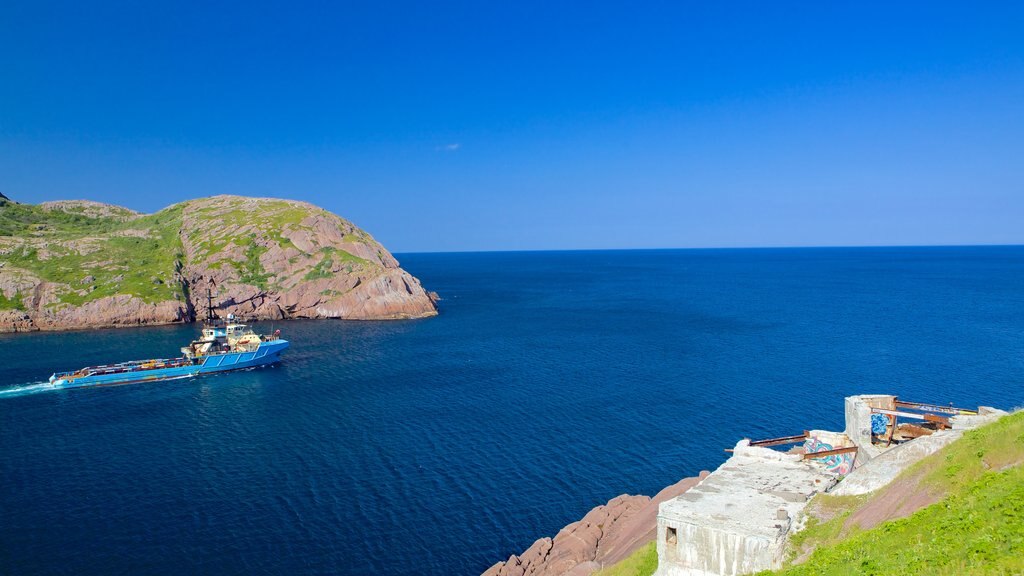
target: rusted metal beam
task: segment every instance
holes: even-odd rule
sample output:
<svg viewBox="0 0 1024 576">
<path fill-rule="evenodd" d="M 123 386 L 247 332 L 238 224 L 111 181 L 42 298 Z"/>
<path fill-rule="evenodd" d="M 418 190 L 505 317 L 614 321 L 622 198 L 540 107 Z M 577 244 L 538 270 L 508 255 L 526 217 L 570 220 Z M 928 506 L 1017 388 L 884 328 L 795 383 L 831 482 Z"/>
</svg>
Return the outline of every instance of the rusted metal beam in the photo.
<svg viewBox="0 0 1024 576">
<path fill-rule="evenodd" d="M 808 431 L 804 431 L 804 434 L 791 436 L 768 439 L 763 440 L 751 441 L 749 445 L 754 446 L 764 447 L 780 445 L 797 443 L 805 441 L 809 435 Z"/>
<path fill-rule="evenodd" d="M 889 431 L 886 442 L 886 447 L 889 447 L 891 445 L 893 437 L 897 427 L 897 416 L 892 415 L 888 417 L 890 421 L 889 427 Z"/>
<path fill-rule="evenodd" d="M 846 447 L 823 451 L 802 454 L 804 460 L 828 457 L 830 456 L 843 454 L 856 452 L 858 449 L 856 446 Z"/>
<path fill-rule="evenodd" d="M 920 414 L 908 412 L 890 410 L 875 408 L 871 408 L 872 413 L 884 414 L 891 416 L 896 416 L 927 421 L 948 423 L 949 419 L 949 416 L 945 416 L 929 414 Z"/>
<path fill-rule="evenodd" d="M 937 424 L 940 428 L 944 429 L 950 427 L 948 417 L 929 414 L 924 414 L 924 420 L 930 422 Z"/>
<path fill-rule="evenodd" d="M 894 405 L 897 407 L 915 410 L 925 412 L 937 412 L 945 414 L 957 415 L 961 414 L 970 415 L 975 415 L 979 414 L 976 410 L 954 407 L 952 405 L 946 406 L 924 403 L 920 403 L 896 400 Z"/>
</svg>

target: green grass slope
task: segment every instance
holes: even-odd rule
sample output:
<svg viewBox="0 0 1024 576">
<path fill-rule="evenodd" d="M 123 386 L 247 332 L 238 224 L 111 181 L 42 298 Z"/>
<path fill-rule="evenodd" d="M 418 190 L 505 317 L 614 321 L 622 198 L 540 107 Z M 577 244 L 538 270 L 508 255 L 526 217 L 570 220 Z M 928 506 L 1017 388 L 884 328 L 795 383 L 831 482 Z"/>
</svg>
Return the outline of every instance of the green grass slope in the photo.
<svg viewBox="0 0 1024 576">
<path fill-rule="evenodd" d="M 652 541 L 637 550 L 623 560 L 612 566 L 603 568 L 594 573 L 593 576 L 652 576 L 657 568 L 657 555 L 656 544 Z"/>
<path fill-rule="evenodd" d="M 282 278 L 265 269 L 260 258 L 271 249 L 289 251 L 291 263 L 313 262 L 295 273 L 297 281 L 332 277 L 332 266 L 342 262 L 348 272 L 380 268 L 378 264 L 334 246 L 316 246 L 300 251 L 287 235 L 299 233 L 316 240 L 320 232 L 302 223 L 314 215 L 342 224 L 346 232 L 342 242 L 351 249 L 370 246 L 360 253 L 371 255 L 382 250 L 369 235 L 343 219 L 311 205 L 281 200 L 221 196 L 179 203 L 153 214 L 143 215 L 124 208 L 85 201 L 76 201 L 31 205 L 0 200 L 0 310 L 26 310 L 27 297 L 38 282 L 48 282 L 56 295 L 42 305 L 48 308 L 76 306 L 118 294 L 132 295 L 149 304 L 175 300 L 184 302 L 188 298 L 179 271 L 186 266 L 204 266 L 214 271 L 228 265 L 234 269 L 234 281 L 266 290 L 281 289 Z"/>
<path fill-rule="evenodd" d="M 862 531 L 847 520 L 872 504 L 884 490 L 858 498 L 837 498 L 823 495 L 816 498 L 815 509 L 831 515 L 830 519 L 816 523 L 794 537 L 793 546 L 814 548 L 814 552 L 803 562 L 779 571 L 762 573 L 791 576 L 808 575 L 974 574 L 982 575 L 1024 574 L 1024 412 L 1018 412 L 990 425 L 966 433 L 963 438 L 905 470 L 895 482 L 915 481 L 917 489 L 945 495 L 937 502 L 901 519 L 886 522 Z"/>
<path fill-rule="evenodd" d="M 182 256 L 178 232 L 181 225 L 181 209 L 175 206 L 151 215 L 139 215 L 123 208 L 106 206 L 101 210 L 90 210 L 88 206 L 51 207 L 4 202 L 0 207 L 0 251 L 5 268 L 22 270 L 44 281 L 67 285 L 60 293 L 60 303 L 75 305 L 117 294 L 132 294 L 149 303 L 181 298 L 181 286 L 174 281 L 175 270 Z M 17 296 L 0 298 L 0 309 L 22 309 L 21 298 Z"/>
</svg>

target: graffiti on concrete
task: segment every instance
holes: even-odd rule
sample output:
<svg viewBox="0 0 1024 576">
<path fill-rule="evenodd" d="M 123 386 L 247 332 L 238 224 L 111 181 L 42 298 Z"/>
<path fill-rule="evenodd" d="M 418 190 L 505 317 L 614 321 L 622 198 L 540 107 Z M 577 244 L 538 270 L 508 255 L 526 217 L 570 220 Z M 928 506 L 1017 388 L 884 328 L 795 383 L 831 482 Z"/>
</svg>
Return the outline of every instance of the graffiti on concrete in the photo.
<svg viewBox="0 0 1024 576">
<path fill-rule="evenodd" d="M 824 464 L 825 468 L 829 471 L 841 475 L 845 475 L 852 471 L 856 454 L 854 451 L 849 453 L 837 454 L 813 459 Z M 810 454 L 832 450 L 835 448 L 830 444 L 822 441 L 815 437 L 811 437 L 804 443 L 805 453 Z"/>
</svg>

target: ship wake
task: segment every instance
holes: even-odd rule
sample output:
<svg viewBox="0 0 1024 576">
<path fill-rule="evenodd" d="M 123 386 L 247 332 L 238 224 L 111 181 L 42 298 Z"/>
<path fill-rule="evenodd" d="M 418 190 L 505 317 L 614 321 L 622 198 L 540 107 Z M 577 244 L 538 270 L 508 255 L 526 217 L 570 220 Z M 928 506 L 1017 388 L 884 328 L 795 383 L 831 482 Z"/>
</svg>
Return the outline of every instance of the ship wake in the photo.
<svg viewBox="0 0 1024 576">
<path fill-rule="evenodd" d="M 0 398 L 7 398 L 27 395 L 56 390 L 61 389 L 46 381 L 42 382 L 37 382 L 15 385 L 10 387 L 0 388 Z"/>
</svg>

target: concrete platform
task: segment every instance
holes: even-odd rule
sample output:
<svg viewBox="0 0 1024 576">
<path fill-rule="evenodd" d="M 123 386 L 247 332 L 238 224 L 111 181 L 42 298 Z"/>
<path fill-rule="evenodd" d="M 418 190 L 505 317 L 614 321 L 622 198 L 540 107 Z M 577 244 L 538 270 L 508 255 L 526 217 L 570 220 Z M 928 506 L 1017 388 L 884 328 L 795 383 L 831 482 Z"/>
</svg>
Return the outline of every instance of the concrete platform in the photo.
<svg viewBox="0 0 1024 576">
<path fill-rule="evenodd" d="M 749 446 L 749 441 L 744 440 L 737 444 L 733 456 L 698 485 L 682 495 L 661 505 L 658 517 L 657 542 L 659 566 L 655 576 L 731 576 L 781 567 L 786 535 L 811 495 L 829 489 L 836 481 L 836 477 L 825 472 L 820 465 L 803 461 L 799 455 L 784 454 L 770 449 Z"/>
</svg>

